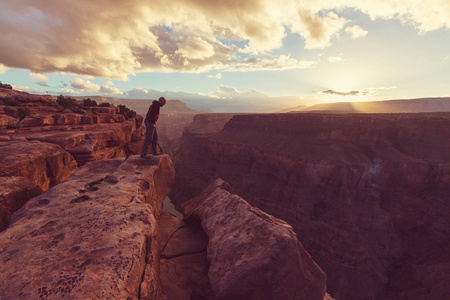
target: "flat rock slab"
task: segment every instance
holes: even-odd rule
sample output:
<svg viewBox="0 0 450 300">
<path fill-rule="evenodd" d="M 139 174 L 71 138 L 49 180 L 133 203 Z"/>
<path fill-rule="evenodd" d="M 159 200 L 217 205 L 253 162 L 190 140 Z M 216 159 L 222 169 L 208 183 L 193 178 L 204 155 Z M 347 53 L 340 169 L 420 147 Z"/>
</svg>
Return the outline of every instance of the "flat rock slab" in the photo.
<svg viewBox="0 0 450 300">
<path fill-rule="evenodd" d="M 85 165 L 63 183 L 32 199 L 13 215 L 10 227 L 0 234 L 0 299 L 6 299 L 137 299 L 139 295 L 160 295 L 159 277 L 159 239 L 156 218 L 159 214 L 163 201 L 172 186 L 166 182 L 174 178 L 174 170 L 169 157 L 165 155 L 147 160 L 134 156 L 126 160 L 120 159 L 97 161 Z M 150 278 L 151 284 L 141 285 L 143 278 Z"/>
<path fill-rule="evenodd" d="M 229 192 L 227 184 L 219 178 L 202 193 L 182 206 L 183 212 L 187 220 L 200 220 L 202 227 L 209 238 L 207 256 L 210 263 L 209 276 L 213 291 L 218 299 L 279 299 L 306 300 L 323 299 L 326 291 L 326 276 L 304 249 L 290 226 L 282 220 L 273 217 L 250 205 L 242 198 Z"/>
</svg>

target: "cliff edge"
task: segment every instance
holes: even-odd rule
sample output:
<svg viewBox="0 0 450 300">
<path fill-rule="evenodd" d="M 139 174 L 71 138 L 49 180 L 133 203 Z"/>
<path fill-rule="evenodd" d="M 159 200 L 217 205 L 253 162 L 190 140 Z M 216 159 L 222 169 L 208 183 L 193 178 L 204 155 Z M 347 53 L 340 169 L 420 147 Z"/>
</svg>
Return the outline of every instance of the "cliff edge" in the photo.
<svg viewBox="0 0 450 300">
<path fill-rule="evenodd" d="M 158 299 L 161 292 L 159 281 L 159 234 L 157 221 L 163 200 L 173 187 L 174 171 L 169 157 L 165 155 L 147 160 L 143 160 L 136 156 L 125 159 L 102 160 L 87 164 L 74 173 L 69 179 L 31 200 L 13 215 L 10 227 L 0 234 L 0 298 L 5 299 L 88 299 L 99 298 L 120 299 L 144 297 Z"/>
</svg>

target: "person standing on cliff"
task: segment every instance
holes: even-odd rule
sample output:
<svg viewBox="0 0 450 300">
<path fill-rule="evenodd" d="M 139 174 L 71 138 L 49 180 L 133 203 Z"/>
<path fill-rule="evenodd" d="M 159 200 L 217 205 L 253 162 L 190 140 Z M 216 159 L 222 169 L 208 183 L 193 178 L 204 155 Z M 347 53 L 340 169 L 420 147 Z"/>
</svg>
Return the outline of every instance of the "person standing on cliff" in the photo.
<svg viewBox="0 0 450 300">
<path fill-rule="evenodd" d="M 142 151 L 141 158 L 147 158 L 148 147 L 151 142 L 152 147 L 152 151 L 153 155 L 160 155 L 157 153 L 158 135 L 156 129 L 156 123 L 159 117 L 160 112 L 160 108 L 166 104 L 166 100 L 164 97 L 160 97 L 158 101 L 153 101 L 148 111 L 144 122 L 146 129 L 146 134 Z"/>
</svg>

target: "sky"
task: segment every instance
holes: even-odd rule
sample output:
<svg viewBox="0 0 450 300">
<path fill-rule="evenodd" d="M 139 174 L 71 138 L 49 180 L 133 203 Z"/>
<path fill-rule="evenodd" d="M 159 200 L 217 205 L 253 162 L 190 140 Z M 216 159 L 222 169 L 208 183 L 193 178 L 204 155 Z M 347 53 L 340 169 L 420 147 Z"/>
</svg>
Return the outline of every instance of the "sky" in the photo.
<svg viewBox="0 0 450 300">
<path fill-rule="evenodd" d="M 450 0 L 244 0 L 24 0 L 0 0 L 0 81 L 11 85 L 18 90 L 40 94 L 83 96 L 96 95 L 115 98 L 154 99 L 164 96 L 168 99 L 179 99 L 195 109 L 208 108 L 215 112 L 266 111 L 327 102 L 346 102 L 450 96 Z"/>
</svg>

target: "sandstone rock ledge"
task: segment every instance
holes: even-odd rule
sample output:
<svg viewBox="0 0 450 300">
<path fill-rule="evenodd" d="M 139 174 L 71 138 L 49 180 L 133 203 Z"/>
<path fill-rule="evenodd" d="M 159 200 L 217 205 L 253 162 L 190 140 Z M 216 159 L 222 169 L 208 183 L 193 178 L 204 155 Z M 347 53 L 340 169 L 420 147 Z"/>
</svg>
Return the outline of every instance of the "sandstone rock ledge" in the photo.
<svg viewBox="0 0 450 300">
<path fill-rule="evenodd" d="M 31 198 L 36 196 L 68 178 L 77 168 L 77 164 L 73 157 L 57 145 L 35 141 L 29 142 L 25 140 L 0 141 L 0 232 L 8 227 L 10 218 L 12 214 Z"/>
<path fill-rule="evenodd" d="M 32 199 L 13 215 L 10 227 L 0 234 L 0 299 L 92 299 L 96 298 L 109 299 L 158 299 L 162 296 L 159 281 L 159 242 L 157 218 L 159 215 L 163 200 L 173 187 L 174 171 L 170 158 L 166 155 L 147 160 L 143 160 L 135 156 L 124 159 L 101 160 L 89 163 L 82 167 L 65 182 Z"/>
<path fill-rule="evenodd" d="M 187 221 L 200 221 L 202 227 L 209 238 L 207 256 L 210 263 L 208 274 L 212 287 L 217 299 L 256 299 L 261 300 L 266 299 L 305 300 L 324 299 L 326 292 L 326 276 L 304 249 L 290 226 L 282 220 L 273 217 L 250 205 L 240 197 L 229 192 L 230 186 L 221 179 L 218 179 L 199 195 L 182 206 L 183 212 Z"/>
</svg>

